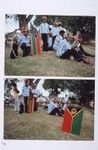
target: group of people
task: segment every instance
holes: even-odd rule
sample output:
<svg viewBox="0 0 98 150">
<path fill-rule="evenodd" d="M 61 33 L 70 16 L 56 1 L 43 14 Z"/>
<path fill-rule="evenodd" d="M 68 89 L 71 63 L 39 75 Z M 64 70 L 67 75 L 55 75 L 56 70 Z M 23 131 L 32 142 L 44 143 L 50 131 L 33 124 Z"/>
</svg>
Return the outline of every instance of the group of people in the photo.
<svg viewBox="0 0 98 150">
<path fill-rule="evenodd" d="M 12 83 L 11 85 L 11 89 L 10 94 L 13 96 L 14 100 L 14 111 L 20 113 L 18 114 L 27 113 L 31 113 L 38 110 L 38 97 L 40 97 L 40 92 L 36 87 L 34 84 L 33 87 L 31 87 L 30 82 L 27 78 L 24 83 L 24 86 L 22 87 L 22 91 L 21 95 L 20 92 L 17 87 L 17 84 L 16 83 Z M 56 100 L 52 98 L 49 98 L 47 102 L 46 101 L 46 106 L 43 108 L 46 110 L 47 114 L 52 115 L 64 116 L 64 112 L 67 104 L 69 102 L 64 102 L 60 103 L 62 102 Z"/>
<path fill-rule="evenodd" d="M 82 37 L 80 32 L 78 31 L 71 33 L 64 28 L 62 27 L 61 22 L 57 21 L 54 21 L 52 25 L 49 24 L 46 16 L 43 16 L 42 18 L 42 22 L 39 27 L 38 31 L 40 34 L 43 45 L 43 51 L 55 50 L 54 51 L 56 56 L 63 59 L 74 59 L 77 61 L 82 61 L 87 64 L 89 64 L 91 63 L 89 59 L 86 57 L 89 56 L 93 57 L 95 56 L 88 53 L 87 53 L 81 45 L 82 41 Z M 17 58 L 18 54 L 18 47 L 20 47 L 22 49 L 23 53 L 23 57 L 30 55 L 31 51 L 31 42 L 30 31 L 29 31 L 27 26 L 24 26 L 20 29 L 21 31 L 22 32 L 18 35 L 15 34 L 13 38 L 12 50 L 11 53 L 10 57 L 13 58 Z M 14 53 L 14 57 L 13 55 Z"/>
<path fill-rule="evenodd" d="M 14 110 L 15 112 L 19 112 L 20 114 L 24 112 L 25 113 L 29 113 L 35 111 L 37 111 L 38 106 L 37 102 L 37 98 L 39 95 L 39 90 L 35 88 L 37 87 L 35 86 L 34 84 L 32 88 L 30 85 L 30 84 L 29 80 L 25 80 L 24 86 L 22 88 L 22 92 L 20 96 L 20 92 L 17 88 L 17 84 L 16 83 L 12 83 L 11 88 L 10 94 L 12 95 L 15 100 L 14 106 Z"/>
<path fill-rule="evenodd" d="M 58 33 L 62 30 L 66 31 L 66 29 L 61 26 L 61 22 L 57 21 L 55 21 L 51 24 L 48 23 L 47 18 L 48 17 L 44 16 L 42 18 L 42 22 L 39 27 L 39 31 L 41 35 L 43 43 L 43 51 L 46 51 L 54 49 L 53 48 L 53 46 L 56 36 L 60 34 Z"/>
<path fill-rule="evenodd" d="M 83 62 L 88 64 L 91 63 L 89 59 L 86 57 L 89 56 L 94 57 L 94 55 L 92 55 L 86 52 L 81 45 L 82 41 L 82 37 L 80 32 L 78 31 L 77 31 L 73 33 L 69 33 L 66 29 L 61 26 L 61 22 L 54 21 L 53 25 L 49 25 L 47 22 L 47 17 L 43 17 L 43 22 L 40 26 L 39 30 L 41 34 L 43 42 L 43 50 L 48 51 L 50 49 L 54 50 L 57 57 L 65 59 L 75 59 L 77 61 L 83 61 Z"/>
</svg>

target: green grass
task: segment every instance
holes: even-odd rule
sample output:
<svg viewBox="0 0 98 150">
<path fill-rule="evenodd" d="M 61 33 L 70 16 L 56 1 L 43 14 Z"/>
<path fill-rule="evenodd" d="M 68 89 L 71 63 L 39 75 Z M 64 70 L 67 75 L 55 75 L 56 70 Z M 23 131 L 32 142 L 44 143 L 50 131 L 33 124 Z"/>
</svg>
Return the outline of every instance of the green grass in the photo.
<svg viewBox="0 0 98 150">
<path fill-rule="evenodd" d="M 69 133 L 62 132 L 61 128 L 62 128 L 63 117 L 53 116 L 48 115 L 43 109 L 39 107 L 38 111 L 36 112 L 31 113 L 27 114 L 21 114 L 21 115 L 14 111 L 13 107 L 5 107 L 4 116 L 4 139 L 12 139 L 31 140 L 93 140 L 94 138 L 94 115 L 90 112 L 86 110 L 84 110 L 83 120 L 81 130 L 80 135 L 73 135 Z"/>
<path fill-rule="evenodd" d="M 33 56 L 29 56 L 25 58 L 22 57 L 22 52 L 23 51 L 19 50 L 19 56 L 18 58 L 13 60 L 9 58 L 10 50 L 10 48 L 6 48 L 5 53 L 5 75 L 14 75 L 27 76 L 25 75 L 32 76 L 60 76 L 77 77 L 94 77 L 95 75 L 95 69 L 94 65 L 92 66 L 85 64 L 82 62 L 77 62 L 74 60 L 62 60 L 56 57 L 53 51 L 46 52 L 42 52 L 41 56 L 38 56 L 36 55 L 32 57 Z M 96 53 L 95 52 L 95 48 L 94 46 L 86 45 L 88 46 L 84 46 L 85 50 L 92 54 Z M 92 62 L 93 60 L 94 62 L 94 58 L 90 58 Z"/>
</svg>

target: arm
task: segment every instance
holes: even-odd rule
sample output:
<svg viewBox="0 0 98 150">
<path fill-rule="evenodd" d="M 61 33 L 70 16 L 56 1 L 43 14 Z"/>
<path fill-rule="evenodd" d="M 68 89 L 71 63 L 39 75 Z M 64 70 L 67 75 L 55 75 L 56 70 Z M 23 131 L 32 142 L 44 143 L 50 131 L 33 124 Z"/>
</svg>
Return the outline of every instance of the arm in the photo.
<svg viewBox="0 0 98 150">
<path fill-rule="evenodd" d="M 81 44 L 76 40 L 71 44 L 71 47 L 72 49 L 77 47 Z"/>
</svg>

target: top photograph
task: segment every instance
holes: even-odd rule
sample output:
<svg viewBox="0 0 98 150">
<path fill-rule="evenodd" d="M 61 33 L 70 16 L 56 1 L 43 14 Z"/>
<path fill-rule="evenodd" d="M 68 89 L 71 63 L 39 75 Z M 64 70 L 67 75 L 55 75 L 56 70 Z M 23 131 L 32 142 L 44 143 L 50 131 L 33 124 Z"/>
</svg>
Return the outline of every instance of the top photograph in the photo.
<svg viewBox="0 0 98 150">
<path fill-rule="evenodd" d="M 95 53 L 96 42 L 95 44 L 96 39 L 95 35 L 96 35 L 96 16 L 70 16 L 62 15 L 64 16 L 58 15 L 59 16 L 53 15 L 39 15 L 29 14 L 31 15 L 23 14 L 6 14 L 5 17 L 5 75 L 10 76 L 42 76 L 73 77 L 95 77 L 95 57 L 96 51 Z"/>
</svg>

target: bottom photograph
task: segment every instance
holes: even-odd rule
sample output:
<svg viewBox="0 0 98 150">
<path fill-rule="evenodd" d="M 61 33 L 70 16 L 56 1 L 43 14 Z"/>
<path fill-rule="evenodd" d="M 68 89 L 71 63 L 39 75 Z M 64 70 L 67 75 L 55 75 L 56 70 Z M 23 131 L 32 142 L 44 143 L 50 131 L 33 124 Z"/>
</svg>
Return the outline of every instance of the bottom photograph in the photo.
<svg viewBox="0 0 98 150">
<path fill-rule="evenodd" d="M 4 139 L 29 140 L 94 140 L 94 123 L 95 91 L 95 80 L 63 79 L 38 79 L 34 78 L 30 79 L 18 78 L 6 78 L 4 82 L 5 82 L 4 87 Z"/>
</svg>

